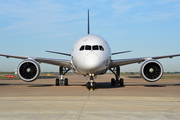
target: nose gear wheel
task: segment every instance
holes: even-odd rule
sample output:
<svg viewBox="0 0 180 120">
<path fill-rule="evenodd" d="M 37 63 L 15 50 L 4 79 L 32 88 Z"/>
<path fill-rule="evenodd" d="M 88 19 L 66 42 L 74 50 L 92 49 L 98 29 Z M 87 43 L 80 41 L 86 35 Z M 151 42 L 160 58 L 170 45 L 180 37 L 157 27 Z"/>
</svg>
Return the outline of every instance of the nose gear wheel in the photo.
<svg viewBox="0 0 180 120">
<path fill-rule="evenodd" d="M 94 74 L 89 74 L 90 78 L 90 82 L 87 82 L 86 86 L 88 90 L 89 88 L 89 91 L 94 91 L 95 88 L 96 90 L 96 83 L 94 81 Z"/>
</svg>

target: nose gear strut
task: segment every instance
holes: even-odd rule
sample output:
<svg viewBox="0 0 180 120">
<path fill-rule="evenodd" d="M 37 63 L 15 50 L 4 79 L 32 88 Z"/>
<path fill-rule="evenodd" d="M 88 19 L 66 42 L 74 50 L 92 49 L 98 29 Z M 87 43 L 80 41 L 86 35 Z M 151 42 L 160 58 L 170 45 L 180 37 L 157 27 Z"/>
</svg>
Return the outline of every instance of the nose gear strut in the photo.
<svg viewBox="0 0 180 120">
<path fill-rule="evenodd" d="M 90 80 L 90 82 L 87 82 L 86 86 L 88 90 L 89 89 L 90 91 L 94 91 L 94 90 L 96 87 L 96 83 L 94 81 L 94 74 L 89 74 Z"/>
</svg>

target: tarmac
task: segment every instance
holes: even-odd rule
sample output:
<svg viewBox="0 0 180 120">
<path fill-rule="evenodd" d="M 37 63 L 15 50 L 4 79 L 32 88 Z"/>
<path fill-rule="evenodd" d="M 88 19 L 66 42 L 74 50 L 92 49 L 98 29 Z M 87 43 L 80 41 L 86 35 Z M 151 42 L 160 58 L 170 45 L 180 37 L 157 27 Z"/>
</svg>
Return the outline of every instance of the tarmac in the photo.
<svg viewBox="0 0 180 120">
<path fill-rule="evenodd" d="M 55 86 L 55 78 L 49 78 L 43 79 L 43 77 L 33 82 L 24 82 L 21 80 L 0 80 L 0 120 L 120 120 L 118 119 L 125 120 L 161 120 L 159 119 L 168 120 L 180 120 L 180 80 L 176 79 L 162 79 L 156 82 L 148 82 L 137 76 L 132 77 L 123 76 L 125 83 L 125 87 L 115 86 L 110 86 L 110 79 L 115 76 L 111 74 L 105 74 L 107 75 L 98 76 L 96 80 L 97 85 L 97 89 L 93 91 L 89 91 L 85 86 L 88 80 L 88 79 L 82 76 L 76 75 L 68 75 L 69 82 L 69 86 Z"/>
</svg>

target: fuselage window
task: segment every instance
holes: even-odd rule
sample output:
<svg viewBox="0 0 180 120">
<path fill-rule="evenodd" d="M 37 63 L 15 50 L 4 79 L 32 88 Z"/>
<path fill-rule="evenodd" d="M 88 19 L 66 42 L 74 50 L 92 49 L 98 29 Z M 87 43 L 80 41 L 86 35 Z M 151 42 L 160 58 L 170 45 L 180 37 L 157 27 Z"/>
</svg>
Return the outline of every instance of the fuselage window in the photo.
<svg viewBox="0 0 180 120">
<path fill-rule="evenodd" d="M 93 50 L 99 50 L 99 49 L 98 45 L 94 45 L 93 48 Z"/>
<path fill-rule="evenodd" d="M 99 46 L 100 50 L 103 51 L 104 51 L 104 48 L 101 46 Z"/>
<path fill-rule="evenodd" d="M 90 45 L 86 45 L 85 48 L 85 50 L 91 50 L 91 46 Z"/>
<path fill-rule="evenodd" d="M 80 51 L 84 50 L 84 46 L 81 46 Z"/>
</svg>

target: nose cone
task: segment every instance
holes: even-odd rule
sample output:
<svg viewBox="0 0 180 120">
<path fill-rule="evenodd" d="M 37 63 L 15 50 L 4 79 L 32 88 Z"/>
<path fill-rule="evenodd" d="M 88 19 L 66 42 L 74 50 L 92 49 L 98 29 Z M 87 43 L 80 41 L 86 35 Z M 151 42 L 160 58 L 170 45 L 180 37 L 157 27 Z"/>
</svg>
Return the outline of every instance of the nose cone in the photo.
<svg viewBox="0 0 180 120">
<path fill-rule="evenodd" d="M 101 61 L 98 55 L 94 54 L 89 54 L 85 57 L 84 61 L 84 65 L 87 70 L 91 70 L 92 71 L 96 70 L 100 67 Z"/>
</svg>

